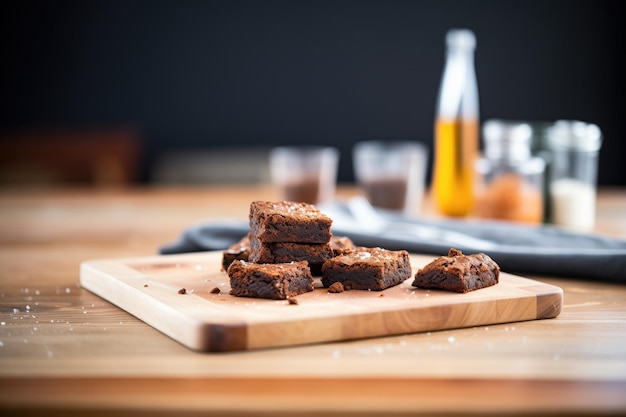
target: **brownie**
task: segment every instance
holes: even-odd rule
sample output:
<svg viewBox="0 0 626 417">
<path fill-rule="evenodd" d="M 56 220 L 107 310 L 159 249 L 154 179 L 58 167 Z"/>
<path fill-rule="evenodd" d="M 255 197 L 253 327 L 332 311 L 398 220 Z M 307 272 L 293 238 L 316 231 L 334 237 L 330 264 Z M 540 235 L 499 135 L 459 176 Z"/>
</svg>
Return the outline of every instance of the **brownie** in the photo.
<svg viewBox="0 0 626 417">
<path fill-rule="evenodd" d="M 490 257 L 483 253 L 465 255 L 459 250 L 451 248 L 447 256 L 441 256 L 417 271 L 414 281 L 412 285 L 416 287 L 430 289 L 438 289 L 460 293 L 464 293 L 497 284 L 499 280 L 500 268 Z"/>
<path fill-rule="evenodd" d="M 332 220 L 312 204 L 285 201 L 279 202 L 255 201 L 250 204 L 249 221 L 252 235 L 264 243 L 278 242 L 301 243 L 328 243 L 331 237 L 331 228 Z"/>
<path fill-rule="evenodd" d="M 333 252 L 333 256 L 338 256 L 347 253 L 357 248 L 353 242 L 350 238 L 343 236 L 336 236 L 332 235 L 330 241 L 330 245 Z"/>
<path fill-rule="evenodd" d="M 378 248 L 368 248 L 360 247 L 352 251 L 327 260 L 322 267 L 322 284 L 327 288 L 336 282 L 341 282 L 345 290 L 372 290 L 379 291 L 401 283 L 411 277 L 411 267 L 408 252 L 404 250 L 394 251 Z"/>
<path fill-rule="evenodd" d="M 248 235 L 244 236 L 241 240 L 235 243 L 230 246 L 223 252 L 222 265 L 223 270 L 226 271 L 231 263 L 235 260 L 243 260 L 247 261 L 249 259 L 250 251 L 250 235 L 248 232 Z"/>
<path fill-rule="evenodd" d="M 313 274 L 318 275 L 321 273 L 321 268 L 324 262 L 334 256 L 330 243 L 315 244 L 297 243 L 274 242 L 270 243 L 262 243 L 255 237 L 250 238 L 250 250 L 249 261 L 257 263 L 286 263 L 294 261 L 307 261 Z"/>
<path fill-rule="evenodd" d="M 235 260 L 229 267 L 227 271 L 230 281 L 231 289 L 230 294 L 234 296 L 273 299 L 286 299 L 314 290 L 313 279 L 306 261 L 275 264 L 260 264 L 239 260 Z"/>
</svg>

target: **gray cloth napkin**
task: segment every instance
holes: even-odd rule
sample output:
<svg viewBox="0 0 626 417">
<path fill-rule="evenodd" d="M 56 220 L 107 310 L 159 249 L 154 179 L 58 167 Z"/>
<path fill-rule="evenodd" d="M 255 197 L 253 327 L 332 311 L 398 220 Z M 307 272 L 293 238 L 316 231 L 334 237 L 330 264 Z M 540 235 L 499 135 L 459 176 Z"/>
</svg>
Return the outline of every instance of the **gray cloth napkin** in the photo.
<svg viewBox="0 0 626 417">
<path fill-rule="evenodd" d="M 377 246 L 392 250 L 406 249 L 410 252 L 437 255 L 445 255 L 451 247 L 470 253 L 482 252 L 487 254 L 498 263 L 503 271 L 578 278 L 626 283 L 626 240 L 617 239 L 588 234 L 570 232 L 551 226 L 528 226 L 495 221 L 445 220 L 420 219 L 382 211 L 371 213 L 358 204 L 334 203 L 318 207 L 333 219 L 332 233 L 337 236 L 348 236 L 359 246 Z M 191 227 L 184 231 L 176 242 L 160 247 L 160 254 L 168 254 L 216 250 L 223 250 L 240 239 L 248 233 L 249 226 L 247 221 L 216 221 Z"/>
</svg>

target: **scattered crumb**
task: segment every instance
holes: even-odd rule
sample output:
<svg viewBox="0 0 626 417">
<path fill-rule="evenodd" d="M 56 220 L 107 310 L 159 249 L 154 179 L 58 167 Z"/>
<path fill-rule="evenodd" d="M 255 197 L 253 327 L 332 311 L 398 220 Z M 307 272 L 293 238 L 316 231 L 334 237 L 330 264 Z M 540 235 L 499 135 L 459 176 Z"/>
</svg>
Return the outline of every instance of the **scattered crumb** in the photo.
<svg viewBox="0 0 626 417">
<path fill-rule="evenodd" d="M 221 292 L 220 288 L 216 287 L 214 287 L 210 292 L 210 293 L 215 294 L 219 294 Z"/>
<path fill-rule="evenodd" d="M 339 293 L 344 292 L 345 289 L 342 283 L 340 282 L 335 282 L 329 286 L 328 291 L 330 293 Z"/>
<path fill-rule="evenodd" d="M 187 292 L 185 288 L 181 288 L 178 292 L 178 294 L 186 294 Z"/>
<path fill-rule="evenodd" d="M 297 305 L 299 304 L 297 299 L 293 298 L 288 298 L 288 303 L 291 305 Z"/>
<path fill-rule="evenodd" d="M 384 293 L 380 293 L 379 297 L 384 297 Z"/>
<path fill-rule="evenodd" d="M 144 284 L 144 287 L 148 287 L 148 284 Z"/>
</svg>

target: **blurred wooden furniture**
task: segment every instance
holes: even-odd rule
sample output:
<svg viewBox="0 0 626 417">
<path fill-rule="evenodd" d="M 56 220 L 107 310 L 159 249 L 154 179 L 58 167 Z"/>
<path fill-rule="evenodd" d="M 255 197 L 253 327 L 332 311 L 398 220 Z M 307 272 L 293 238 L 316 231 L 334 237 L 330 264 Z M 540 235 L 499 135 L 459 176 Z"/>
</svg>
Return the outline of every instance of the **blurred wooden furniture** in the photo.
<svg viewBox="0 0 626 417">
<path fill-rule="evenodd" d="M 626 415 L 626 285 L 541 276 L 531 277 L 564 289 L 564 306 L 559 318 L 345 342 L 219 354 L 197 354 L 113 305 L 78 286 L 79 264 L 86 259 L 156 255 L 159 245 L 174 240 L 184 228 L 210 219 L 246 219 L 250 200 L 276 198 L 274 191 L 265 187 L 212 186 L 188 188 L 174 187 L 107 189 L 82 188 L 33 190 L 27 189 L 0 190 L 0 415 L 224 415 L 237 416 L 346 415 L 350 416 L 463 415 Z M 626 237 L 626 189 L 599 190 L 598 233 Z M 353 196 L 357 190 L 340 186 L 341 197 Z"/>
<path fill-rule="evenodd" d="M 142 152 L 139 133 L 132 129 L 106 128 L 81 128 L 71 129 L 58 128 L 54 129 L 30 129 L 0 132 L 0 185 L 18 185 L 85 184 L 104 186 L 131 184 L 137 181 L 140 167 Z"/>
<path fill-rule="evenodd" d="M 270 181 L 269 158 L 268 149 L 264 147 L 250 147 L 232 146 L 234 147 L 214 148 L 200 147 L 187 149 L 173 150 L 163 150 L 155 157 L 151 167 L 150 177 L 151 183 L 162 185 L 254 185 L 266 184 Z"/>
</svg>

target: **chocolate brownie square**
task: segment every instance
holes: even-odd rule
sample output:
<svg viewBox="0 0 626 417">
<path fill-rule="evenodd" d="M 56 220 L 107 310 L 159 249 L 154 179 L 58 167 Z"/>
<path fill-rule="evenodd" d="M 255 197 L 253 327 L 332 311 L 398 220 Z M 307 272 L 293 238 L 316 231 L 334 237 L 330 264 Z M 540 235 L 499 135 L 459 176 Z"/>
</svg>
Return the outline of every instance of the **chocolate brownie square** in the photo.
<svg viewBox="0 0 626 417">
<path fill-rule="evenodd" d="M 416 287 L 430 289 L 437 289 L 461 293 L 465 293 L 482 288 L 494 285 L 498 283 L 500 270 L 499 266 L 488 256 L 482 253 L 467 255 L 462 254 L 459 250 L 451 248 L 447 256 L 441 256 L 417 271 L 414 281 L 412 285 Z"/>
<path fill-rule="evenodd" d="M 286 299 L 314 290 L 314 281 L 306 261 L 276 264 L 257 264 L 239 260 L 235 260 L 229 267 L 227 271 L 230 281 L 231 289 L 230 294 L 234 296 L 273 299 Z"/>
<path fill-rule="evenodd" d="M 332 220 L 313 205 L 305 203 L 284 201 L 280 202 L 254 201 L 250 206 L 249 222 L 252 234 L 263 243 L 278 242 L 303 243 L 328 243 L 331 237 L 331 228 Z"/>
<path fill-rule="evenodd" d="M 249 260 L 250 262 L 261 263 L 286 263 L 294 261 L 307 261 L 312 273 L 316 275 L 320 275 L 322 264 L 333 256 L 333 251 L 329 243 L 315 244 L 280 242 L 264 243 L 260 242 L 256 237 L 252 237 L 250 241 L 251 242 Z"/>
<path fill-rule="evenodd" d="M 322 284 L 327 288 L 336 282 L 341 282 L 346 290 L 370 290 L 379 291 L 401 283 L 410 277 L 412 272 L 408 252 L 404 250 L 394 251 L 378 248 L 368 248 L 360 247 L 350 252 L 333 258 L 325 262 L 322 267 Z"/>
<path fill-rule="evenodd" d="M 225 272 L 234 260 L 243 260 L 247 261 L 249 259 L 250 251 L 250 232 L 248 235 L 244 236 L 241 240 L 231 245 L 223 252 L 222 263 L 222 268 Z"/>
</svg>

